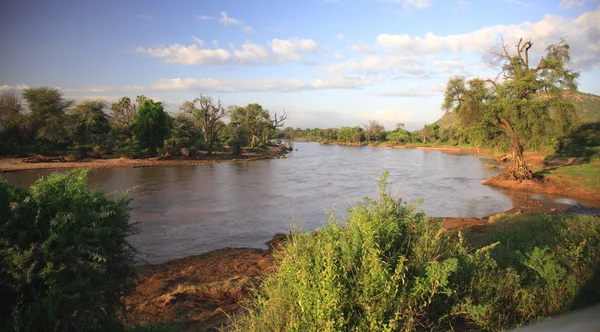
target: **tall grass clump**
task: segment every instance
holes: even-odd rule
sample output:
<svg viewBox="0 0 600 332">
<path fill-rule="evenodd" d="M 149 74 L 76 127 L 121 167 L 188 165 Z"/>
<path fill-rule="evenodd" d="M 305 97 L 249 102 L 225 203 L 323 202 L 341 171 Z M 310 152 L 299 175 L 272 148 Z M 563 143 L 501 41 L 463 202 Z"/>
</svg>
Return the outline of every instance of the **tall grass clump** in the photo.
<svg viewBox="0 0 600 332">
<path fill-rule="evenodd" d="M 554 240 L 525 247 L 517 247 L 498 233 L 498 238 L 487 238 L 467 243 L 460 232 L 444 230 L 440 220 L 430 220 L 421 212 L 416 211 L 416 204 L 407 204 L 386 193 L 387 171 L 379 184 L 380 193 L 377 199 L 368 198 L 351 209 L 343 223 L 330 216 L 329 224 L 313 234 L 305 233 L 291 235 L 287 248 L 276 254 L 278 266 L 262 283 L 251 302 L 246 303 L 247 313 L 235 319 L 231 329 L 241 331 L 400 331 L 425 330 L 496 330 L 514 327 L 545 318 L 572 308 L 583 288 L 598 277 L 596 268 L 600 259 L 600 217 L 563 218 L 544 230 L 558 235 L 528 234 Z M 580 305 L 589 305 L 594 299 L 581 300 Z"/>
<path fill-rule="evenodd" d="M 115 331 L 122 327 L 117 318 L 121 295 L 128 289 L 130 277 L 134 274 L 134 250 L 126 239 L 134 230 L 129 222 L 129 200 L 125 197 L 114 199 L 102 191 L 91 191 L 86 186 L 88 170 L 78 170 L 65 174 L 55 174 L 39 180 L 26 191 L 0 179 L 0 314 L 0 331 Z"/>
</svg>

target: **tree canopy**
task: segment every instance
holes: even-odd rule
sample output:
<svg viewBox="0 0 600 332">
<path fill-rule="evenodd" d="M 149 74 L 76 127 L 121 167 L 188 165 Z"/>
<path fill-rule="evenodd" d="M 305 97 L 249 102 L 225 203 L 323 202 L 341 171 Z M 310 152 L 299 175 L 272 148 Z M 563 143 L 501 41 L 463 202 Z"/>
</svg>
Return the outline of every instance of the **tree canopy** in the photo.
<svg viewBox="0 0 600 332">
<path fill-rule="evenodd" d="M 566 89 L 576 90 L 579 73 L 565 67 L 569 60 L 569 46 L 564 40 L 547 47 L 546 53 L 534 68 L 530 64 L 530 49 L 534 46 L 531 41 L 524 42 L 521 38 L 515 48 L 516 52 L 511 53 L 503 40 L 495 52 L 495 64 L 500 65 L 501 70 L 497 79 L 474 78 L 469 80 L 460 76 L 452 77 L 447 84 L 444 97 L 443 109 L 456 112 L 464 126 L 474 126 L 488 132 L 500 129 L 511 139 L 514 164 L 508 173 L 514 179 L 530 179 L 534 176 L 523 160 L 523 148 L 521 142 L 521 137 L 541 136 L 555 134 L 559 131 L 564 131 L 569 128 L 574 118 L 574 105 L 563 96 Z M 563 124 L 556 127 L 556 123 Z"/>
<path fill-rule="evenodd" d="M 156 154 L 157 148 L 162 147 L 165 139 L 169 133 L 170 127 L 170 118 L 163 108 L 162 103 L 154 101 L 150 99 L 145 99 L 138 108 L 138 113 L 134 116 L 133 131 L 137 145 L 151 154 Z"/>
</svg>

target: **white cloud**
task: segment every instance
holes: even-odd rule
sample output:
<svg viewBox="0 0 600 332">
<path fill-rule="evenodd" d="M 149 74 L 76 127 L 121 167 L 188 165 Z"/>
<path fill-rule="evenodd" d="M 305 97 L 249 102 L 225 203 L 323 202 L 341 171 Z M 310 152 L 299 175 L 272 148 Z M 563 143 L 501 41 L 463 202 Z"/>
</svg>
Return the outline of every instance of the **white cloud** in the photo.
<svg viewBox="0 0 600 332">
<path fill-rule="evenodd" d="M 343 54 L 339 51 L 334 51 L 333 56 L 334 58 L 339 59 L 343 58 Z"/>
<path fill-rule="evenodd" d="M 150 56 L 163 59 L 168 63 L 175 63 L 185 65 L 207 65 L 240 64 L 258 63 L 263 64 L 274 64 L 289 61 L 295 61 L 302 60 L 304 55 L 311 53 L 318 49 L 319 45 L 313 39 L 292 39 L 288 40 L 278 39 L 273 39 L 270 45 L 271 51 L 263 46 L 247 42 L 238 50 L 233 43 L 228 43 L 230 51 L 224 49 L 219 47 L 219 43 L 215 40 L 213 42 L 214 48 L 204 48 L 204 41 L 196 36 L 191 36 L 195 43 L 191 45 L 174 44 L 167 46 L 161 46 L 153 48 L 138 47 L 137 51 Z"/>
<path fill-rule="evenodd" d="M 200 20 L 211 20 L 214 18 L 211 16 L 203 15 L 199 15 L 196 17 Z"/>
<path fill-rule="evenodd" d="M 338 33 L 336 37 L 338 39 L 344 39 L 346 37 L 345 34 L 341 33 Z"/>
<path fill-rule="evenodd" d="M 242 21 L 235 18 L 229 17 L 226 12 L 221 12 L 221 17 L 219 20 L 219 22 L 226 26 L 231 25 L 229 24 L 236 25 L 240 25 L 244 23 Z"/>
<path fill-rule="evenodd" d="M 176 63 L 186 65 L 201 65 L 222 64 L 231 59 L 232 57 L 231 53 L 222 49 L 201 49 L 196 45 L 192 45 L 186 46 L 178 44 L 173 44 L 168 47 L 148 48 L 139 47 L 138 52 L 150 55 L 151 57 L 164 58 L 166 63 Z"/>
<path fill-rule="evenodd" d="M 314 51 L 317 47 L 317 43 L 311 39 L 296 39 L 284 40 L 275 38 L 271 42 L 271 50 L 286 60 L 300 60 L 302 56 L 301 56 L 300 52 L 306 52 L 306 53 Z"/>
<path fill-rule="evenodd" d="M 31 88 L 27 85 L 21 84 L 13 86 L 7 85 L 0 85 L 0 91 L 10 91 L 25 90 Z"/>
<path fill-rule="evenodd" d="M 343 78 L 317 78 L 311 81 L 303 81 L 296 79 L 268 79 L 240 80 L 205 78 L 164 78 L 158 79 L 155 83 L 150 86 L 106 86 L 92 87 L 82 90 L 88 92 L 106 94 L 110 92 L 117 93 L 145 91 L 184 91 L 225 93 L 246 92 L 287 92 L 311 90 L 338 89 L 361 89 L 371 84 L 370 80 L 363 78 L 341 77 Z"/>
<path fill-rule="evenodd" d="M 382 0 L 385 2 L 390 2 L 400 4 L 403 8 L 408 9 L 412 8 L 419 9 L 425 9 L 431 6 L 431 1 L 429 0 Z"/>
<path fill-rule="evenodd" d="M 249 32 L 253 31 L 253 28 L 250 26 L 244 26 L 243 29 L 244 31 Z"/>
<path fill-rule="evenodd" d="M 582 7 L 586 2 L 586 0 L 561 0 L 559 7 L 565 9 L 571 9 L 577 7 Z"/>
<path fill-rule="evenodd" d="M 247 42 L 242 46 L 241 50 L 236 50 L 234 53 L 235 57 L 243 62 L 250 62 L 254 61 L 263 62 L 269 58 L 269 53 L 266 48 L 262 46 L 250 43 L 251 42 Z"/>
<path fill-rule="evenodd" d="M 532 58 L 539 58 L 549 44 L 557 43 L 562 37 L 571 45 L 572 64 L 575 69 L 583 69 L 600 66 L 600 24 L 600 6 L 594 11 L 587 12 L 572 20 L 558 16 L 546 15 L 538 22 L 527 22 L 511 25 L 498 25 L 486 27 L 469 32 L 444 36 L 427 33 L 424 37 L 412 36 L 405 34 L 379 34 L 375 44 L 386 49 L 387 54 L 411 55 L 434 55 L 446 53 L 456 54 L 465 53 L 474 53 L 487 56 L 493 48 L 497 46 L 502 35 L 508 45 L 516 44 L 520 38 L 527 39 L 531 37 L 534 44 Z"/>
</svg>

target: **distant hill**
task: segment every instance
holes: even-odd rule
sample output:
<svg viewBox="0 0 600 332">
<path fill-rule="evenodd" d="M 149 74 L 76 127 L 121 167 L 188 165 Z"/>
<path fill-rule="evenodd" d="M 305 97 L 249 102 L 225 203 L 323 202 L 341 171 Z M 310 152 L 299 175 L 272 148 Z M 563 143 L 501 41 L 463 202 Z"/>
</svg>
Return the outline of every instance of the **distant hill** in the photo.
<svg viewBox="0 0 600 332">
<path fill-rule="evenodd" d="M 580 117 L 583 123 L 597 122 L 600 121 L 600 96 L 588 93 L 578 92 L 570 92 L 569 95 L 572 95 L 573 101 L 575 104 L 577 113 Z M 455 125 L 458 120 L 456 113 L 452 112 L 446 112 L 442 117 L 435 122 L 440 126 L 440 129 L 446 129 Z"/>
</svg>

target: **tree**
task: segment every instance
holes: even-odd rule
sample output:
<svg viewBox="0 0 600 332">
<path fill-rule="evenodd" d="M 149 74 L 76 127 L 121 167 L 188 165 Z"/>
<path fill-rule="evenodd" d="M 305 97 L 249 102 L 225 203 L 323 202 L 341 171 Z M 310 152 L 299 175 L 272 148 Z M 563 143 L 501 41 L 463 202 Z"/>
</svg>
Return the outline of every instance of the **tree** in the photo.
<svg viewBox="0 0 600 332">
<path fill-rule="evenodd" d="M 22 94 L 27 101 L 30 112 L 31 127 L 36 139 L 39 141 L 42 153 L 45 147 L 50 148 L 59 143 L 66 142 L 68 135 L 65 124 L 65 116 L 66 112 L 72 105 L 74 101 L 64 99 L 62 94 L 59 89 L 46 87 L 40 87 L 26 89 Z"/>
<path fill-rule="evenodd" d="M 215 105 L 211 97 L 205 97 L 201 95 L 199 98 L 197 98 L 190 102 L 185 102 L 181 109 L 193 115 L 199 125 L 202 129 L 205 141 L 208 145 L 208 150 L 207 155 L 211 155 L 213 146 L 216 141 L 218 133 L 225 127 L 224 123 L 219 120 L 226 116 L 225 108 L 222 105 L 219 99 Z M 195 107 L 197 103 L 199 107 Z"/>
<path fill-rule="evenodd" d="M 164 141 L 170 130 L 170 117 L 163 109 L 161 102 L 155 102 L 150 99 L 145 99 L 138 108 L 138 112 L 134 117 L 134 122 L 132 126 L 132 131 L 134 135 L 136 143 L 139 149 L 145 149 L 149 154 L 154 155 L 158 147 L 163 147 Z"/>
<path fill-rule="evenodd" d="M 0 133 L 2 136 L 4 141 L 8 142 L 14 140 L 19 147 L 20 154 L 24 152 L 24 146 L 27 141 L 27 137 L 29 133 L 27 123 L 27 116 L 25 113 L 20 95 L 16 93 L 7 92 L 0 95 Z"/>
<path fill-rule="evenodd" d="M 287 118 L 287 114 L 284 110 L 280 117 L 277 113 L 278 112 L 275 112 L 273 118 L 271 118 L 269 113 L 269 118 L 271 121 L 270 125 L 265 128 L 264 133 L 264 143 L 268 144 L 270 140 L 270 137 L 276 133 L 278 128 L 282 128 L 284 126 L 284 122 Z"/>
<path fill-rule="evenodd" d="M 250 135 L 251 143 L 251 147 L 254 147 L 255 145 L 260 139 L 266 129 L 270 128 L 272 124 L 269 112 L 263 109 L 261 105 L 257 104 L 249 104 L 245 107 L 238 107 L 230 109 L 230 115 L 231 121 L 241 124 Z"/>
<path fill-rule="evenodd" d="M 476 78 L 467 81 L 464 77 L 452 77 L 446 86 L 443 109 L 457 113 L 463 125 L 483 127 L 488 124 L 490 128 L 498 128 L 508 135 L 511 141 L 514 164 L 507 172 L 511 178 L 517 180 L 533 178 L 533 174 L 524 161 L 521 136 L 543 135 L 547 125 L 554 121 L 566 121 L 574 115 L 574 105 L 568 102 L 563 93 L 565 89 L 576 90 L 579 73 L 566 68 L 569 59 L 569 45 L 564 41 L 548 46 L 546 52 L 535 67 L 530 67 L 530 50 L 534 44 L 530 41 L 525 42 L 521 39 L 516 46 L 516 52 L 510 53 L 503 40 L 495 53 L 495 64 L 501 64 L 501 73 L 503 81 Z"/>
<path fill-rule="evenodd" d="M 363 125 L 365 129 L 365 135 L 370 145 L 371 141 L 371 137 L 374 137 L 377 142 L 379 141 L 379 138 L 382 132 L 385 132 L 385 129 L 383 125 L 382 125 L 378 122 L 374 120 L 370 120 L 368 124 Z"/>
<path fill-rule="evenodd" d="M 135 231 L 129 220 L 129 200 L 124 196 L 114 198 L 102 191 L 90 191 L 87 186 L 87 170 L 81 169 L 65 174 L 55 174 L 37 181 L 28 191 L 10 184 L 0 178 L 0 297 L 0 330 L 7 331 L 120 331 L 117 311 L 121 304 L 120 298 L 128 290 L 135 272 L 135 251 L 128 241 Z"/>
<path fill-rule="evenodd" d="M 114 127 L 118 129 L 121 134 L 133 144 L 133 135 L 132 128 L 134 116 L 137 114 L 137 109 L 139 106 L 146 98 L 146 97 L 142 95 L 136 97 L 136 103 L 132 103 L 130 98 L 124 97 L 118 102 L 111 104 L 111 108 L 112 116 L 111 121 Z"/>
<path fill-rule="evenodd" d="M 105 111 L 108 105 L 104 100 L 87 100 L 81 102 L 74 107 L 69 113 L 71 117 L 73 140 L 80 145 L 96 145 L 105 146 L 111 129 L 110 123 L 108 115 Z"/>
<path fill-rule="evenodd" d="M 425 125 L 424 126 L 422 130 L 423 142 L 423 144 L 425 144 L 427 140 L 431 135 L 431 130 L 429 126 Z"/>
<path fill-rule="evenodd" d="M 200 135 L 200 131 L 194 122 L 194 120 L 191 115 L 185 112 L 179 112 L 172 118 L 172 126 L 171 130 L 170 137 L 167 142 L 169 147 L 176 149 L 184 147 L 195 147 L 195 143 Z"/>
</svg>

